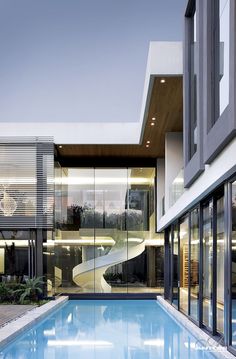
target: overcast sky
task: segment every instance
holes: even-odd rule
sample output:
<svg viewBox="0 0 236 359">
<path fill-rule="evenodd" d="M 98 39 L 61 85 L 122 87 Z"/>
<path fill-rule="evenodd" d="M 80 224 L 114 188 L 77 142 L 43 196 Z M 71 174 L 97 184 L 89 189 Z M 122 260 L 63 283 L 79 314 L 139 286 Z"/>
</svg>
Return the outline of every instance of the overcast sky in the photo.
<svg viewBox="0 0 236 359">
<path fill-rule="evenodd" d="M 0 121 L 43 121 L 139 121 L 149 42 L 157 40 L 166 41 L 183 40 L 183 17 L 186 0 L 0 0 Z"/>
</svg>

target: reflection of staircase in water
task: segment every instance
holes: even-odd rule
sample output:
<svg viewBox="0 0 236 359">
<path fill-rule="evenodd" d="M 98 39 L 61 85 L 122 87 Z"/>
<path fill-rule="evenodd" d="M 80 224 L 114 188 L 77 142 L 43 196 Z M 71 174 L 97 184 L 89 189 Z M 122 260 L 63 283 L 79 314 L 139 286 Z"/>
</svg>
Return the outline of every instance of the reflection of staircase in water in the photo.
<svg viewBox="0 0 236 359">
<path fill-rule="evenodd" d="M 108 268 L 134 258 L 140 255 L 145 249 L 145 245 L 144 241 L 139 238 L 129 238 L 128 242 L 124 242 L 122 248 L 116 246 L 116 243 L 114 246 L 106 255 L 95 258 L 84 262 L 78 265 L 73 268 L 73 280 L 76 284 L 82 288 L 84 292 L 88 291 L 103 292 L 111 292 L 111 287 L 106 281 L 103 276 Z"/>
</svg>

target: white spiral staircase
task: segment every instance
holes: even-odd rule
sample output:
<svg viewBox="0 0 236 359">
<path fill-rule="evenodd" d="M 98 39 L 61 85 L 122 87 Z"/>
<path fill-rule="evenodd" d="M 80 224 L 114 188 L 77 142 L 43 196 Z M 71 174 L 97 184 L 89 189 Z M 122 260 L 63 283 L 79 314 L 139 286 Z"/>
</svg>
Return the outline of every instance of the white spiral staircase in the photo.
<svg viewBox="0 0 236 359">
<path fill-rule="evenodd" d="M 134 258 L 140 255 L 145 249 L 145 245 L 144 240 L 140 240 L 139 238 L 129 238 L 128 242 L 125 243 L 122 248 L 116 247 L 116 245 L 105 255 L 89 260 L 77 265 L 73 269 L 73 280 L 77 285 L 81 287 L 84 292 L 89 291 L 94 291 L 98 293 L 106 292 L 107 293 L 111 292 L 111 287 L 106 281 L 103 276 L 108 268 Z"/>
</svg>

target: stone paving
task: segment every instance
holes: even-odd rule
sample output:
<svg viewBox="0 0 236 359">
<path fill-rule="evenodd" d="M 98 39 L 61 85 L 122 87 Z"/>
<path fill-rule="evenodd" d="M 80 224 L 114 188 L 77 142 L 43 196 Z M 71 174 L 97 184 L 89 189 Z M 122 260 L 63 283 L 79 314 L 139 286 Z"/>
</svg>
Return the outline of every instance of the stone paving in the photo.
<svg viewBox="0 0 236 359">
<path fill-rule="evenodd" d="M 11 321 L 16 319 L 16 318 L 20 317 L 37 306 L 33 305 L 9 305 L 5 304 L 7 305 L 0 305 L 0 327 Z"/>
</svg>

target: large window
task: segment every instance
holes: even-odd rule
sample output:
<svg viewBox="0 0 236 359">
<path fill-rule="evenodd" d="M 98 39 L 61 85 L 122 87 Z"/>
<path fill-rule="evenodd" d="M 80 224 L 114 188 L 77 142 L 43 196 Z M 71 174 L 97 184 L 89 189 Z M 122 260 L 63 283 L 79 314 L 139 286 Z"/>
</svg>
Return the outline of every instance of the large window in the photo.
<svg viewBox="0 0 236 359">
<path fill-rule="evenodd" d="M 155 233 L 154 192 L 155 168 L 61 168 L 57 166 L 56 171 L 57 178 L 56 185 L 56 235 L 54 244 L 55 256 L 55 282 L 56 292 L 77 293 L 118 293 L 163 292 L 163 258 L 164 254 L 163 247 L 163 235 Z"/>
<path fill-rule="evenodd" d="M 172 259 L 167 264 L 171 273 L 172 297 L 172 303 L 182 312 L 187 315 L 201 326 L 203 326 L 214 335 L 225 336 L 225 306 L 224 302 L 225 296 L 225 281 L 226 279 L 225 270 L 225 204 L 224 187 L 220 187 L 212 196 L 191 210 L 177 222 L 171 226 L 172 230 L 172 241 L 170 241 L 170 231 L 168 244 L 171 245 Z M 236 181 L 233 185 L 233 215 L 232 262 L 232 287 L 233 309 L 232 314 L 233 318 L 233 336 L 236 331 L 236 327 L 234 321 L 236 322 L 236 306 L 234 303 L 236 296 L 236 235 Z"/>
<path fill-rule="evenodd" d="M 0 230 L 0 281 L 3 281 L 7 282 L 11 281 L 16 282 L 21 282 L 29 276 L 35 276 L 35 263 L 34 261 L 35 255 L 34 251 L 35 247 L 35 240 L 36 236 L 35 231 L 25 230 Z"/>
<path fill-rule="evenodd" d="M 173 304 L 178 308 L 179 302 L 179 237 L 178 224 L 175 224 L 173 230 L 173 243 L 172 245 L 173 247 L 172 252 L 173 250 L 173 255 L 172 262 L 173 260 L 172 269 L 172 286 L 173 284 L 172 300 Z"/>
<path fill-rule="evenodd" d="M 180 304 L 179 306 L 181 311 L 182 311 L 186 314 L 188 314 L 188 298 L 189 292 L 188 294 L 189 274 L 189 223 L 188 216 L 187 216 L 181 220 L 180 225 L 180 289 L 179 296 Z"/>
<path fill-rule="evenodd" d="M 236 180 L 232 185 L 232 239 L 231 252 L 232 250 L 231 259 L 231 281 L 232 281 L 231 285 L 232 307 L 231 311 L 232 321 L 232 328 L 231 332 L 232 334 L 231 339 L 231 343 L 236 349 Z"/>
<path fill-rule="evenodd" d="M 199 209 L 197 208 L 190 213 L 190 315 L 194 320 L 199 321 L 199 259 L 200 253 L 199 220 Z"/>
<path fill-rule="evenodd" d="M 216 330 L 220 333 L 224 333 L 224 277 L 225 279 L 224 270 L 224 245 L 225 237 L 224 232 L 225 234 L 224 221 L 224 197 L 222 196 L 216 200 L 216 206 L 217 217 L 216 234 L 216 251 L 217 257 L 216 259 L 217 263 L 217 267 L 216 271 L 217 277 L 216 290 L 217 288 L 216 297 Z"/>
<path fill-rule="evenodd" d="M 190 317 L 213 334 L 218 334 L 224 337 L 225 315 L 224 305 L 225 289 L 225 265 L 224 261 L 225 255 L 225 203 L 224 188 L 221 187 L 207 200 L 201 203 L 189 212 L 177 222 L 171 226 L 172 230 L 172 236 L 170 242 L 170 231 L 168 232 L 169 236 L 169 244 L 171 247 L 172 259 L 167 264 L 171 273 L 172 297 L 172 303 L 181 311 Z M 236 297 L 236 275 L 234 276 L 234 263 L 232 267 L 232 288 L 233 298 Z M 233 190 L 233 216 L 234 214 L 234 201 L 236 204 L 236 184 Z M 232 261 L 234 262 L 234 255 L 236 252 L 234 244 L 235 240 L 233 238 L 232 255 Z"/>
<path fill-rule="evenodd" d="M 207 328 L 212 328 L 213 322 L 212 313 L 213 315 L 212 308 L 213 280 L 213 202 L 212 200 L 204 204 L 203 209 L 203 323 Z"/>
</svg>

